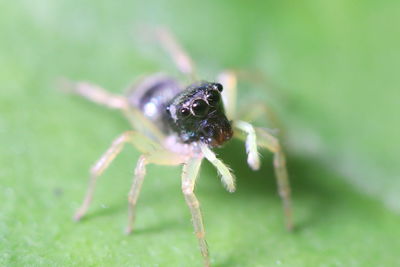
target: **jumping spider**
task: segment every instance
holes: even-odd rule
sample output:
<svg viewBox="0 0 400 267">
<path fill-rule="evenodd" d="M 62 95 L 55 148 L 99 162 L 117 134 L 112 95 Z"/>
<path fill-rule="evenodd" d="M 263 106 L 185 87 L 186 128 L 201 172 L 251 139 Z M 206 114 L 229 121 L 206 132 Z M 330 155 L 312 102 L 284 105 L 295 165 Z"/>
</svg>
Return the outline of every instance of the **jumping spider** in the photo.
<svg viewBox="0 0 400 267">
<path fill-rule="evenodd" d="M 81 207 L 77 211 L 73 219 L 79 220 L 85 215 L 91 202 L 96 182 L 98 178 L 121 151 L 126 143 L 130 143 L 141 153 L 135 169 L 133 182 L 128 196 L 129 204 L 129 215 L 127 231 L 131 233 L 135 216 L 135 208 L 144 178 L 147 164 L 170 165 L 183 165 L 182 178 L 182 190 L 186 201 L 191 213 L 193 225 L 203 258 L 205 266 L 210 266 L 209 255 L 205 237 L 205 232 L 198 201 L 194 193 L 195 184 L 202 160 L 205 158 L 214 165 L 221 177 L 222 182 L 229 192 L 235 191 L 235 178 L 231 171 L 213 152 L 212 148 L 221 146 L 233 137 L 245 140 L 248 164 L 254 170 L 259 169 L 260 163 L 257 147 L 265 148 L 274 153 L 274 163 L 279 193 L 282 198 L 287 228 L 292 229 L 290 188 L 285 163 L 285 157 L 277 139 L 265 129 L 254 127 L 249 122 L 235 120 L 236 80 L 235 72 L 225 71 L 218 76 L 218 82 L 197 81 L 183 88 L 177 80 L 161 74 L 152 75 L 142 80 L 125 96 L 111 94 L 99 87 L 85 82 L 70 83 L 68 86 L 71 91 L 89 100 L 113 109 L 120 109 L 131 123 L 134 130 L 126 131 L 114 140 L 111 146 L 94 165 L 91 169 L 91 176 L 89 186 Z M 192 61 L 167 30 L 158 30 L 156 36 L 170 55 L 180 71 L 195 81 L 195 74 Z"/>
</svg>

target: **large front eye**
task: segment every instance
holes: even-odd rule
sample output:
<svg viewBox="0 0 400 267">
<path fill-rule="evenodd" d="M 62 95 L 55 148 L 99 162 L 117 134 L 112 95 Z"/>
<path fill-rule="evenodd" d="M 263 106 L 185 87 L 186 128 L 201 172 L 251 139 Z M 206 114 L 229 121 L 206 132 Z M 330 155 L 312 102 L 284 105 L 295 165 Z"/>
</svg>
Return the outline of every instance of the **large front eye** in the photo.
<svg viewBox="0 0 400 267">
<path fill-rule="evenodd" d="M 191 108 L 194 115 L 200 117 L 202 117 L 206 115 L 208 111 L 209 107 L 207 103 L 202 99 L 198 99 L 194 101 L 193 102 Z"/>
<path fill-rule="evenodd" d="M 220 96 L 219 92 L 215 91 L 217 90 L 211 90 L 213 91 L 209 91 L 206 97 L 208 102 L 211 106 L 215 106 L 219 101 L 220 100 Z"/>
<path fill-rule="evenodd" d="M 190 110 L 186 107 L 184 107 L 180 109 L 180 113 L 182 117 L 185 117 L 189 115 L 190 114 Z"/>
</svg>

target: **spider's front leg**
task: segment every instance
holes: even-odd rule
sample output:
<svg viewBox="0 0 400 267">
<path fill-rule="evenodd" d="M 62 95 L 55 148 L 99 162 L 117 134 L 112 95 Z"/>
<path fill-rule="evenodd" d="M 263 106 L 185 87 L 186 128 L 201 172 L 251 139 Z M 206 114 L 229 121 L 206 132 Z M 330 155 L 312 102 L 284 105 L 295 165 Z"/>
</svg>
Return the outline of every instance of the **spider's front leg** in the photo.
<svg viewBox="0 0 400 267">
<path fill-rule="evenodd" d="M 249 166 L 254 170 L 258 170 L 260 167 L 260 161 L 257 146 L 257 138 L 255 130 L 253 126 L 249 123 L 242 121 L 234 121 L 233 126 L 233 127 L 242 131 L 247 134 L 245 141 L 246 151 L 248 155 L 247 161 Z"/>
<path fill-rule="evenodd" d="M 274 164 L 277 180 L 279 193 L 283 201 L 284 210 L 286 221 L 286 226 L 289 231 L 293 228 L 290 186 L 286 168 L 285 157 L 280 145 L 278 139 L 270 134 L 266 130 L 259 128 L 254 128 L 250 123 L 242 121 L 236 120 L 236 112 L 237 78 L 235 71 L 226 71 L 221 73 L 218 77 L 219 82 L 224 85 L 224 91 L 222 92 L 226 113 L 228 118 L 234 121 L 232 126 L 240 131 L 235 131 L 235 136 L 245 140 L 246 150 L 248 157 L 247 161 L 250 167 L 254 170 L 260 169 L 260 161 L 258 151 L 258 146 L 265 148 L 274 153 Z M 254 119 L 269 112 L 267 108 L 260 108 L 258 112 L 250 116 L 251 119 Z"/>
<path fill-rule="evenodd" d="M 128 211 L 128 224 L 126 230 L 127 234 L 131 233 L 133 229 L 133 225 L 135 217 L 135 213 L 136 205 L 141 189 L 146 172 L 146 166 L 151 163 L 158 165 L 171 166 L 175 166 L 181 164 L 185 161 L 185 157 L 175 153 L 173 153 L 161 147 L 156 148 L 158 149 L 152 151 L 148 151 L 140 156 L 138 161 L 134 172 L 134 176 L 131 188 L 128 195 L 129 208 Z"/>
<path fill-rule="evenodd" d="M 257 146 L 267 149 L 273 153 L 274 153 L 274 165 L 277 181 L 279 194 L 282 199 L 286 221 L 286 227 L 289 231 L 293 228 L 292 217 L 292 213 L 291 196 L 289 180 L 287 172 L 285 156 L 277 138 L 270 134 L 267 130 L 260 128 L 255 128 L 249 123 L 242 121 L 234 121 L 234 127 L 247 135 L 245 137 L 239 132 L 235 132 L 235 136 L 246 140 L 246 148 L 248 155 L 248 162 L 252 169 L 258 169 L 259 165 L 259 159 Z"/>
<path fill-rule="evenodd" d="M 236 189 L 235 181 L 235 177 L 227 165 L 224 164 L 221 160 L 217 158 L 215 154 L 206 144 L 202 144 L 201 147 L 202 152 L 204 156 L 210 163 L 214 165 L 221 177 L 221 180 L 227 191 L 231 192 L 231 193 L 235 191 Z"/>
<path fill-rule="evenodd" d="M 199 171 L 203 157 L 202 155 L 197 155 L 188 159 L 172 152 L 163 149 L 154 151 L 151 153 L 142 155 L 139 159 L 135 170 L 135 174 L 130 192 L 129 193 L 129 218 L 127 230 L 127 233 L 131 232 L 135 215 L 135 208 L 145 174 L 145 168 L 147 164 L 151 163 L 159 165 L 170 165 L 168 166 L 178 165 L 183 163 L 182 180 L 182 190 L 186 202 L 190 210 L 195 233 L 199 243 L 201 254 L 202 254 L 205 266 L 210 266 L 208 249 L 205 237 L 205 233 L 202 216 L 201 214 L 199 201 L 194 193 L 195 184 Z"/>
<path fill-rule="evenodd" d="M 133 181 L 128 196 L 128 201 L 129 205 L 128 212 L 128 223 L 127 227 L 125 231 L 128 235 L 129 234 L 131 233 L 133 229 L 133 225 L 135 218 L 136 212 L 135 214 L 136 205 L 141 189 L 144 179 L 146 172 L 146 167 L 147 163 L 148 163 L 145 155 L 141 155 L 138 160 L 135 168 Z"/>
<path fill-rule="evenodd" d="M 192 222 L 194 227 L 195 233 L 198 240 L 202 256 L 203 256 L 204 264 L 206 267 L 210 266 L 209 258 L 209 254 L 207 244 L 205 238 L 205 233 L 202 216 L 201 214 L 199 201 L 194 193 L 195 183 L 198 175 L 202 160 L 202 156 L 197 156 L 188 160 L 184 165 L 182 175 L 182 191 L 184 195 L 187 204 L 190 210 L 192 218 Z"/>
</svg>

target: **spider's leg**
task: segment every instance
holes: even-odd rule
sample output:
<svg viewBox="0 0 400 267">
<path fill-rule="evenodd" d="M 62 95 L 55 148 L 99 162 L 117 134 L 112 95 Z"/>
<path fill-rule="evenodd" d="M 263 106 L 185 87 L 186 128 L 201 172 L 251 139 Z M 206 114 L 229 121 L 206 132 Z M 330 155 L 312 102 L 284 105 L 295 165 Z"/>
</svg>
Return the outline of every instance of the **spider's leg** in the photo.
<svg viewBox="0 0 400 267">
<path fill-rule="evenodd" d="M 93 166 L 90 171 L 90 177 L 89 184 L 84 200 L 82 204 L 75 214 L 74 217 L 75 220 L 80 220 L 86 213 L 88 209 L 92 199 L 96 183 L 98 178 L 107 168 L 113 160 L 121 151 L 124 146 L 127 142 L 131 142 L 138 150 L 144 153 L 147 153 L 157 148 L 157 144 L 149 139 L 145 136 L 137 132 L 133 131 L 127 131 L 122 134 L 117 138 L 115 139 L 110 147 Z"/>
<path fill-rule="evenodd" d="M 141 189 L 143 181 L 145 176 L 146 170 L 145 168 L 147 163 L 146 161 L 146 157 L 143 155 L 141 155 L 137 163 L 134 173 L 134 177 L 132 185 L 128 195 L 128 201 L 129 205 L 128 214 L 128 225 L 126 229 L 126 233 L 128 234 L 132 232 L 134 219 L 135 219 L 135 209 L 136 205 Z"/>
<path fill-rule="evenodd" d="M 122 111 L 125 116 L 130 122 L 133 128 L 140 132 L 143 132 L 152 137 L 158 140 L 162 140 L 164 136 L 160 130 L 148 119 L 143 115 L 141 111 L 131 105 L 128 104 L 128 99 L 124 96 L 112 94 L 99 86 L 85 82 L 76 82 L 64 81 L 63 88 L 65 91 L 77 94 L 92 102 L 105 106 L 112 109 L 118 109 Z"/>
<path fill-rule="evenodd" d="M 159 128 L 150 120 L 138 109 L 134 107 L 130 106 L 128 109 L 124 110 L 124 114 L 132 126 L 133 128 L 139 132 L 143 133 L 147 136 L 160 142 L 165 139 L 165 136 Z"/>
<path fill-rule="evenodd" d="M 188 161 L 178 155 L 165 150 L 158 150 L 141 156 L 138 161 L 135 170 L 135 175 L 131 189 L 129 193 L 129 215 L 128 226 L 126 230 L 128 234 L 132 231 L 135 214 L 135 209 L 136 205 L 144 178 L 147 164 L 152 163 L 162 165 L 177 165 L 184 162 L 184 165 L 182 175 L 182 190 L 187 204 L 190 210 L 195 231 L 195 233 L 198 239 L 202 255 L 205 262 L 205 266 L 209 266 L 209 260 L 207 244 L 205 240 L 205 233 L 201 214 L 198 201 L 194 193 L 195 182 L 198 175 L 202 160 L 202 156 L 191 157 Z"/>
<path fill-rule="evenodd" d="M 279 194 L 282 199 L 286 221 L 286 226 L 289 231 L 293 228 L 292 217 L 291 192 L 289 180 L 286 167 L 286 162 L 284 152 L 283 152 L 278 139 L 272 135 L 266 130 L 261 128 L 255 127 L 248 123 L 240 121 L 238 121 L 233 124 L 241 130 L 246 133 L 255 134 L 254 138 L 250 139 L 252 150 L 256 145 L 271 151 L 274 155 L 274 167 L 277 180 Z M 239 133 L 235 133 L 237 137 L 242 138 L 244 137 Z M 247 137 L 246 143 L 249 142 L 249 137 Z"/>
<path fill-rule="evenodd" d="M 190 210 L 192 218 L 192 222 L 194 227 L 195 233 L 197 237 L 202 255 L 204 260 L 204 266 L 210 266 L 208 249 L 207 244 L 205 238 L 205 233 L 202 216 L 201 214 L 199 201 L 198 200 L 194 193 L 195 184 L 196 178 L 197 178 L 202 160 L 202 157 L 194 157 L 187 161 L 184 165 L 182 175 L 182 190 L 187 204 Z"/>
<path fill-rule="evenodd" d="M 173 35 L 168 29 L 164 28 L 158 28 L 156 32 L 156 36 L 161 44 L 168 53 L 172 58 L 175 64 L 179 70 L 184 74 L 189 76 L 192 80 L 196 80 L 196 74 L 194 64 L 192 60 L 186 51 L 181 46 Z"/>
<path fill-rule="evenodd" d="M 135 210 L 137 202 L 145 175 L 146 171 L 146 165 L 150 163 L 161 165 L 165 165 L 172 166 L 182 164 L 185 160 L 181 155 L 173 153 L 167 150 L 160 148 L 156 150 L 150 151 L 141 155 L 138 161 L 134 172 L 134 176 L 132 184 L 128 196 L 129 207 L 128 210 L 128 224 L 126 229 L 126 233 L 131 233 L 133 228 L 133 224 L 135 219 Z"/>
<path fill-rule="evenodd" d="M 264 82 L 265 79 L 259 74 L 250 73 L 245 71 L 237 70 L 226 70 L 218 75 L 217 79 L 224 87 L 222 94 L 225 109 L 227 117 L 232 120 L 237 119 L 244 120 L 242 121 L 252 122 L 260 118 L 265 118 L 267 122 L 271 123 L 273 128 L 281 129 L 281 126 L 275 114 L 265 103 L 261 102 L 252 101 L 251 105 L 248 105 L 237 110 L 237 82 L 238 78 L 256 82 L 257 83 Z"/>
<path fill-rule="evenodd" d="M 247 161 L 249 166 L 254 170 L 258 170 L 260 166 L 260 161 L 257 146 L 257 139 L 255 130 L 253 126 L 249 123 L 242 121 L 234 121 L 233 126 L 233 127 L 238 129 L 245 133 L 246 135 L 245 141 L 246 151 L 248 155 Z"/>
<path fill-rule="evenodd" d="M 268 123 L 269 127 L 273 127 L 271 128 L 276 129 L 282 130 L 282 126 L 275 113 L 269 106 L 262 102 L 252 102 L 251 104 L 247 105 L 240 110 L 237 117 L 244 121 L 251 123 L 260 119 L 262 123 Z"/>
<path fill-rule="evenodd" d="M 118 95 L 113 94 L 109 92 L 97 85 L 92 84 L 87 82 L 71 82 L 64 79 L 62 86 L 63 90 L 67 92 L 73 93 L 81 96 L 90 101 L 107 107 L 113 109 L 120 109 L 122 110 L 127 109 L 128 106 L 126 97 Z"/>
<path fill-rule="evenodd" d="M 237 86 L 237 77 L 234 71 L 228 70 L 219 74 L 217 78 L 218 82 L 222 84 L 224 88 L 222 92 L 222 96 L 227 117 L 231 120 L 236 118 L 236 108 Z"/>
<path fill-rule="evenodd" d="M 226 188 L 229 192 L 234 192 L 235 190 L 235 178 L 233 174 L 230 170 L 221 160 L 217 158 L 215 154 L 207 145 L 203 144 L 202 146 L 201 144 L 201 149 L 204 156 L 208 161 L 214 165 L 221 176 L 221 178 L 222 182 Z"/>
<path fill-rule="evenodd" d="M 286 219 L 286 226 L 289 231 L 293 228 L 292 215 L 291 192 L 288 174 L 287 172 L 285 155 L 282 149 L 278 139 L 272 135 L 266 130 L 261 128 L 255 128 L 258 139 L 258 145 L 267 149 L 274 153 L 274 166 L 277 179 L 279 195 L 280 195 L 283 201 L 284 211 Z"/>
</svg>

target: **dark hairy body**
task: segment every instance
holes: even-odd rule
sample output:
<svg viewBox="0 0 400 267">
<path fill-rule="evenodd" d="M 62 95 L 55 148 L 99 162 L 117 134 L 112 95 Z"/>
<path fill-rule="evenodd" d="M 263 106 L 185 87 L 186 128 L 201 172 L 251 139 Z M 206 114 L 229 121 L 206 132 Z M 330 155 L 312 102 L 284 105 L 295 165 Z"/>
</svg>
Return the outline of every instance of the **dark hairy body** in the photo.
<svg viewBox="0 0 400 267">
<path fill-rule="evenodd" d="M 164 133 L 169 134 L 174 133 L 178 135 L 182 143 L 189 143 L 199 141 L 206 143 L 212 146 L 220 146 L 231 138 L 233 134 L 231 124 L 226 117 L 224 108 L 220 93 L 222 92 L 223 88 L 222 84 L 203 81 L 194 83 L 183 89 L 176 80 L 166 76 L 161 76 L 153 79 L 151 84 L 147 79 L 137 86 L 141 90 L 136 90 L 129 94 L 130 103 L 143 112 L 143 114 L 156 124 Z"/>
</svg>

